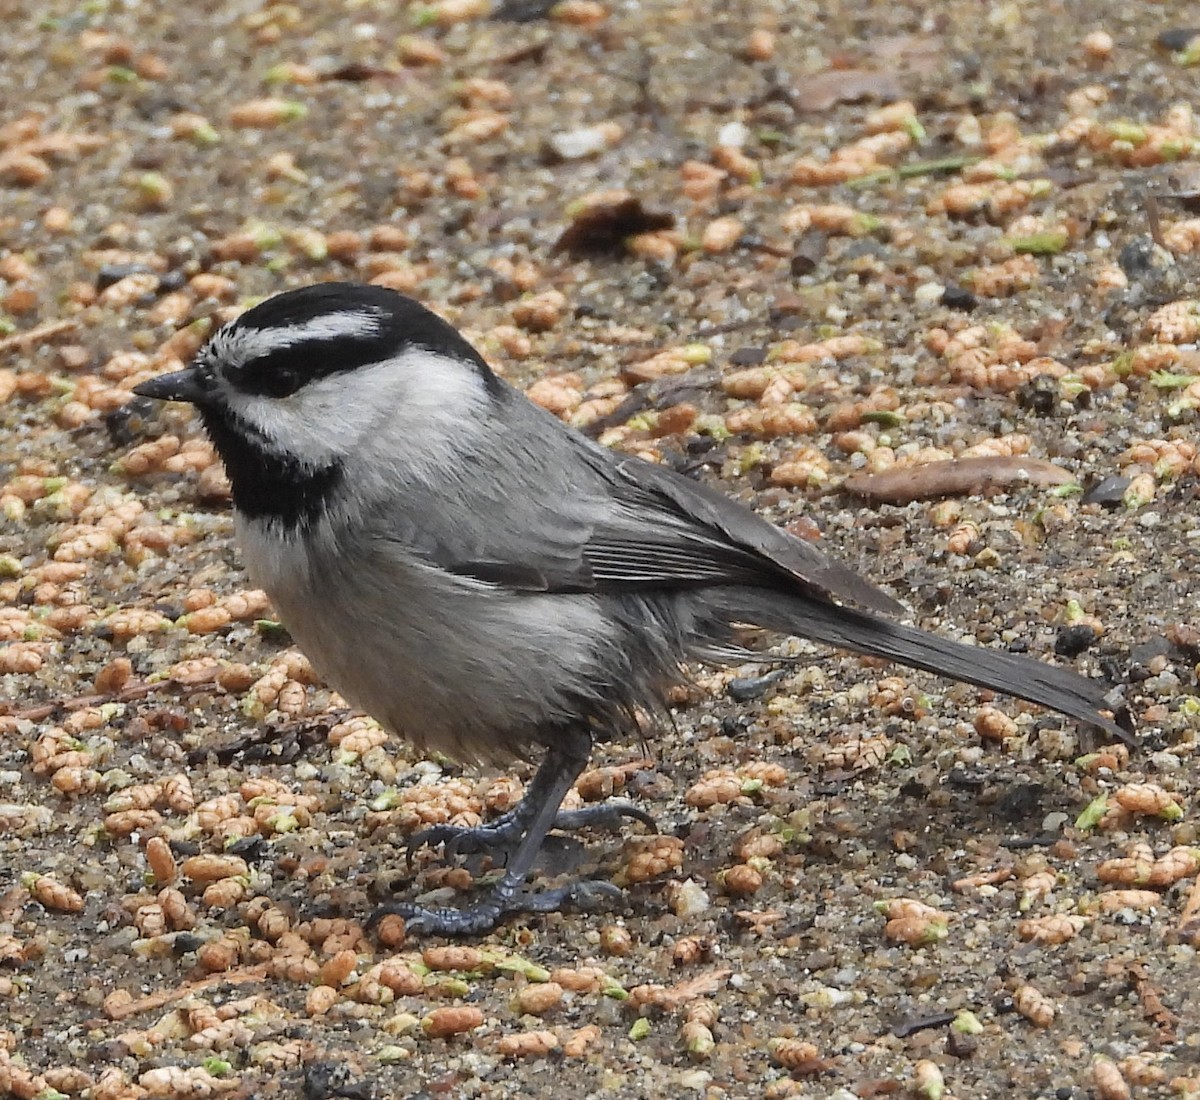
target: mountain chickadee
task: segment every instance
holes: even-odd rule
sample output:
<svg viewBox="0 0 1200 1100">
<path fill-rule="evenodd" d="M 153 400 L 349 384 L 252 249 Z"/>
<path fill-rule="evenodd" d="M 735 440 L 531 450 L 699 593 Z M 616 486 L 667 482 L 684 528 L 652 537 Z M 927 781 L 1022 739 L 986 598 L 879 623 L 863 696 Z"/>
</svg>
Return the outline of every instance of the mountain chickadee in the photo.
<svg viewBox="0 0 1200 1100">
<path fill-rule="evenodd" d="M 486 931 L 512 912 L 542 912 L 616 891 L 610 883 L 589 883 L 530 893 L 524 884 L 549 829 L 650 818 L 627 801 L 563 812 L 559 805 L 588 760 L 593 740 L 637 731 L 639 715 L 664 712 L 664 696 L 689 660 L 731 663 L 764 658 L 734 644 L 736 625 L 752 625 L 916 667 L 1038 703 L 1124 738 L 1130 736 L 1107 716 L 1103 688 L 1073 672 L 1000 651 L 956 643 L 878 616 L 904 613 L 899 604 L 852 571 L 716 491 L 660 466 L 595 445 L 500 380 L 455 328 L 415 301 L 383 287 L 331 282 L 285 292 L 255 306 L 216 332 L 189 368 L 139 384 L 136 394 L 194 403 L 230 477 L 238 538 L 250 575 L 268 594 L 289 631 L 328 683 L 352 703 L 418 746 L 468 761 L 503 761 L 544 751 L 543 762 L 517 809 L 477 829 L 434 826 L 409 843 L 444 843 L 450 853 L 514 847 L 505 872 L 487 899 L 467 908 L 385 907 L 406 917 L 408 929 L 452 935 Z"/>
</svg>

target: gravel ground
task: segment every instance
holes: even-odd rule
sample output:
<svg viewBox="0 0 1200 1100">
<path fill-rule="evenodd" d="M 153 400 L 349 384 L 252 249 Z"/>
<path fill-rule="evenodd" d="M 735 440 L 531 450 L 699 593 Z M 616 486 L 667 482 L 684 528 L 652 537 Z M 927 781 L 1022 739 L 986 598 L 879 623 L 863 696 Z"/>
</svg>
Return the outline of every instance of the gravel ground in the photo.
<svg viewBox="0 0 1200 1100">
<path fill-rule="evenodd" d="M 1198 1096 L 1200 999 L 1194 599 L 1200 304 L 1196 299 L 1200 126 L 1194 119 L 1200 21 L 1190 3 L 695 3 L 508 0 L 497 19 L 486 2 L 158 5 L 99 1 L 8 6 L 0 96 L 0 1096 L 34 1097 L 743 1096 Z M 799 662 L 763 681 L 761 667 L 698 673 L 669 730 L 599 749 L 578 798 L 623 791 L 657 816 L 663 834 L 562 840 L 543 870 L 601 875 L 629 886 L 624 909 L 514 921 L 473 946 L 404 942 L 400 928 L 362 929 L 381 895 L 449 897 L 488 869 L 447 865 L 428 851 L 407 871 L 398 844 L 426 822 L 479 820 L 510 806 L 524 779 L 422 761 L 322 689 L 238 569 L 223 475 L 185 410 L 129 406 L 131 386 L 188 358 L 216 322 L 280 288 L 332 277 L 374 280 L 419 295 L 465 330 L 506 377 L 599 438 L 708 477 L 888 585 L 924 626 L 1053 659 L 1113 682 L 1141 725 L 1132 756 L 1044 712 L 932 679 L 794 645 Z"/>
</svg>

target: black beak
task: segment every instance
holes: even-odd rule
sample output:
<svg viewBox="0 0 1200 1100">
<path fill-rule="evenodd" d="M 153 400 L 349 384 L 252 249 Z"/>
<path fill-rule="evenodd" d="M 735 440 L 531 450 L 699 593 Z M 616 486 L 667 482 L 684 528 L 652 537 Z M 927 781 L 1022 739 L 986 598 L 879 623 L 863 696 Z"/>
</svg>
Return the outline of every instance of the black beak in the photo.
<svg viewBox="0 0 1200 1100">
<path fill-rule="evenodd" d="M 206 380 L 194 366 L 182 370 L 158 376 L 141 383 L 134 388 L 133 392 L 139 396 L 162 400 L 171 400 L 187 402 L 194 404 L 205 404 L 210 398 L 210 387 L 205 384 Z"/>
</svg>

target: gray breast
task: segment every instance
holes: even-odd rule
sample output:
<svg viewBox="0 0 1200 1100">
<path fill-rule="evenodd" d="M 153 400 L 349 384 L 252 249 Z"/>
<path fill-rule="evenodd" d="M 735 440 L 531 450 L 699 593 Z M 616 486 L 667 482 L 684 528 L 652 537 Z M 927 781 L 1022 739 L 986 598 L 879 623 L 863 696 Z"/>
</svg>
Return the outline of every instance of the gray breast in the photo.
<svg viewBox="0 0 1200 1100">
<path fill-rule="evenodd" d="M 386 553 L 318 531 L 304 543 L 279 537 L 266 522 L 239 518 L 238 532 L 248 572 L 269 595 L 287 629 L 327 683 L 353 704 L 417 746 L 463 759 L 509 759 L 579 714 L 582 694 L 600 685 L 602 656 L 615 645 L 614 626 L 595 597 L 516 594 L 473 579 L 456 576 L 389 547 Z"/>
</svg>

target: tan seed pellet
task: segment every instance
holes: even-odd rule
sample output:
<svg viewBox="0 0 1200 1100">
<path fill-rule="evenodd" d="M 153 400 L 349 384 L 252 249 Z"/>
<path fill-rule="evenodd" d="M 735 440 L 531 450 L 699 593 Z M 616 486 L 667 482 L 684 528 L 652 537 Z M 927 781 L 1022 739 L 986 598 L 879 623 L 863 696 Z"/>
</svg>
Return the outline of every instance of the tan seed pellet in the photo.
<svg viewBox="0 0 1200 1100">
<path fill-rule="evenodd" d="M 1092 1065 L 1092 1080 L 1099 1100 L 1130 1100 L 1132 1092 L 1119 1067 L 1111 1060 L 1102 1056 L 1097 1056 Z"/>
<path fill-rule="evenodd" d="M 818 1072 L 823 1063 L 819 1049 L 810 1042 L 792 1038 L 773 1038 L 768 1044 L 770 1055 L 776 1063 L 793 1072 L 799 1073 Z"/>
<path fill-rule="evenodd" d="M 185 859 L 181 868 L 183 875 L 195 882 L 206 883 L 248 874 L 249 869 L 245 860 L 237 856 L 209 854 L 202 854 Z"/>
<path fill-rule="evenodd" d="M 421 1027 L 430 1038 L 448 1038 L 471 1031 L 482 1026 L 484 1019 L 483 1013 L 479 1008 L 472 1006 L 448 1006 L 435 1009 L 424 1018 Z"/>
<path fill-rule="evenodd" d="M 483 952 L 476 948 L 462 945 L 449 945 L 445 946 L 430 946 L 422 952 L 422 962 L 432 970 L 478 970 L 483 962 Z"/>
<path fill-rule="evenodd" d="M 84 907 L 83 897 L 76 891 L 48 876 L 33 876 L 27 887 L 34 898 L 46 908 L 69 913 L 81 912 Z"/>
<path fill-rule="evenodd" d="M 560 1041 L 553 1031 L 537 1030 L 501 1037 L 497 1042 L 496 1051 L 503 1056 L 516 1058 L 541 1057 L 560 1047 Z"/>
<path fill-rule="evenodd" d="M 1032 985 L 1026 984 L 1019 987 L 1013 994 L 1013 1005 L 1017 1012 L 1039 1027 L 1049 1027 L 1053 1022 L 1057 1013 L 1055 1007 L 1051 1001 Z"/>
<path fill-rule="evenodd" d="M 564 1055 L 571 1058 L 582 1057 L 586 1055 L 589 1049 L 599 1041 L 602 1035 L 601 1029 L 595 1025 L 586 1025 L 572 1032 L 563 1042 L 562 1047 Z"/>
<path fill-rule="evenodd" d="M 558 985 L 563 989 L 578 993 L 588 993 L 597 991 L 601 986 L 605 977 L 604 971 L 597 967 L 581 967 L 576 969 L 568 968 L 556 968 L 550 972 L 550 981 Z"/>
<path fill-rule="evenodd" d="M 530 984 L 522 988 L 516 997 L 520 1012 L 540 1016 L 551 1011 L 561 1003 L 564 995 L 563 987 L 555 982 L 547 982 Z"/>
<path fill-rule="evenodd" d="M 321 984 L 310 989 L 305 999 L 305 1010 L 308 1016 L 313 1017 L 324 1016 L 339 1001 L 340 995 L 337 989 L 328 984 Z"/>
</svg>

